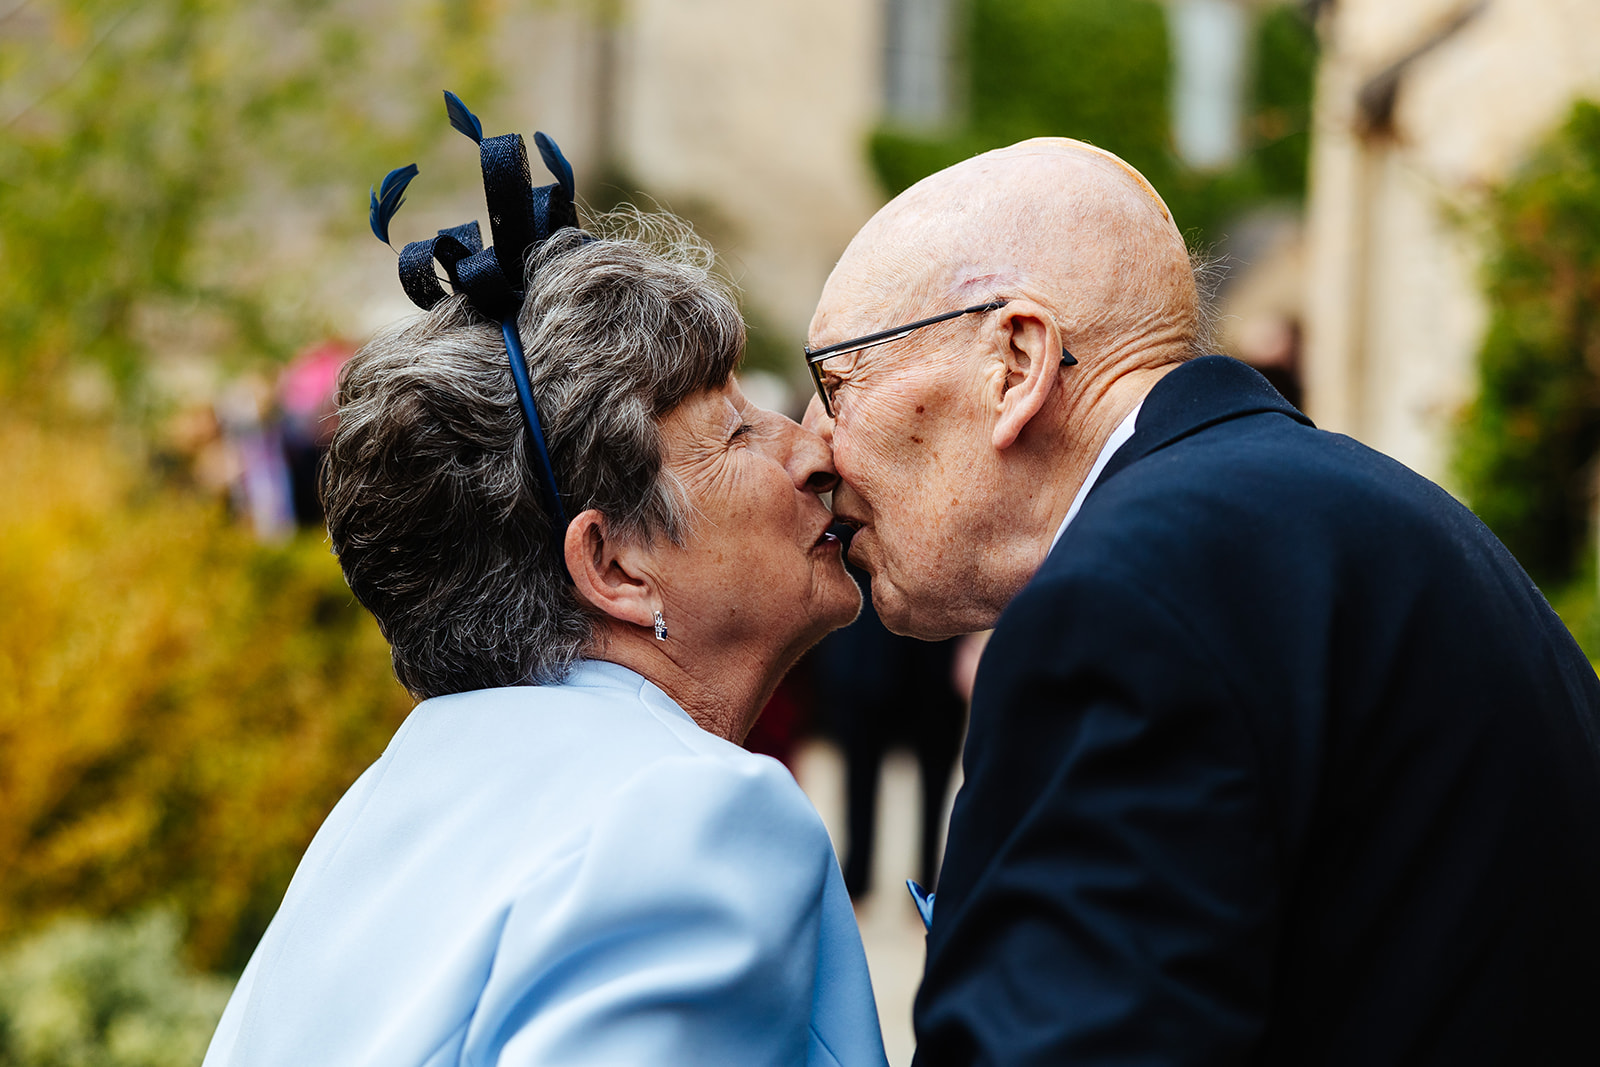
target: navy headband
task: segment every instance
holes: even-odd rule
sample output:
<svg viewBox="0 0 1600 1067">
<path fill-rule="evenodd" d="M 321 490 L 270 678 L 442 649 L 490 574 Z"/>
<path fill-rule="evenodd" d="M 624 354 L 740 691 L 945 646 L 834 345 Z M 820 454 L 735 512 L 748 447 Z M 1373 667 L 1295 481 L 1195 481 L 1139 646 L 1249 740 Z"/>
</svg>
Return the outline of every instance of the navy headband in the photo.
<svg viewBox="0 0 1600 1067">
<path fill-rule="evenodd" d="M 408 243 L 400 253 L 399 276 L 407 297 L 426 311 L 448 296 L 434 267 L 437 261 L 454 292 L 465 295 L 475 311 L 500 323 L 515 389 L 531 438 L 537 468 L 552 521 L 559 521 L 558 540 L 568 521 L 531 387 L 516 322 L 524 299 L 524 269 L 530 254 L 559 229 L 578 227 L 573 170 L 554 142 L 541 131 L 534 139 L 543 162 L 557 182 L 533 188 L 525 140 L 516 133 L 485 139 L 480 122 L 452 92 L 443 93 L 452 126 L 479 144 L 483 179 L 494 245 L 485 249 L 477 221 L 439 231 L 434 238 Z M 403 192 L 419 171 L 414 164 L 391 171 L 371 196 L 370 225 L 378 239 L 389 245 L 388 223 L 403 202 Z"/>
</svg>

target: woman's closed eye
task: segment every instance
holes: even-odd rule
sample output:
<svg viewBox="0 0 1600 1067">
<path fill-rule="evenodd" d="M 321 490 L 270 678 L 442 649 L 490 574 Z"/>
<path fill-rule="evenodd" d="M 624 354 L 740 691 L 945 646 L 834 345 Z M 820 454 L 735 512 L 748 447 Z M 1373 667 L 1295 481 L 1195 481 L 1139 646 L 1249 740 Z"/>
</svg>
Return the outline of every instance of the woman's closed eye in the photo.
<svg viewBox="0 0 1600 1067">
<path fill-rule="evenodd" d="M 730 445 L 750 436 L 755 430 L 754 425 L 748 422 L 741 422 L 733 432 L 729 439 Z"/>
</svg>

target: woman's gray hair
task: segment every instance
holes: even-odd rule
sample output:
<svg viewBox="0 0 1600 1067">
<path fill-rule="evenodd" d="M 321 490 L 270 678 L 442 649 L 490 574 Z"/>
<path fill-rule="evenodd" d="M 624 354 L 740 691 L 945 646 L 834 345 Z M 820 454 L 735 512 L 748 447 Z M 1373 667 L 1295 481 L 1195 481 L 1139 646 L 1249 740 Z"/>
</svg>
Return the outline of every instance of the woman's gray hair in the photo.
<svg viewBox="0 0 1600 1067">
<path fill-rule="evenodd" d="M 499 326 L 477 314 L 462 296 L 451 296 L 430 311 L 385 330 L 346 363 L 339 380 L 339 422 L 323 472 L 321 488 L 331 540 L 348 585 L 376 618 L 391 647 L 395 675 L 418 698 L 489 687 L 558 681 L 596 639 L 596 618 L 575 596 L 541 489 Z M 648 542 L 663 536 L 681 544 L 687 529 L 687 502 L 663 467 L 659 420 L 695 391 L 724 386 L 744 350 L 744 326 L 728 286 L 711 272 L 713 252 L 679 219 L 630 211 L 591 221 L 592 240 L 572 229 L 558 231 L 530 259 L 518 327 L 557 482 L 569 517 L 593 507 L 605 516 L 610 537 Z"/>
</svg>

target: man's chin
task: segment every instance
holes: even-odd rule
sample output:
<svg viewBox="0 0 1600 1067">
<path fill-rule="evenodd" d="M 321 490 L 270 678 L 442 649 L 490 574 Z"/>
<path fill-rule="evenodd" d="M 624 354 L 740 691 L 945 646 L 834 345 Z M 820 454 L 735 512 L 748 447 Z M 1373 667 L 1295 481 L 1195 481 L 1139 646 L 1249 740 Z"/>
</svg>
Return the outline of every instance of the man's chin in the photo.
<svg viewBox="0 0 1600 1067">
<path fill-rule="evenodd" d="M 918 609 L 902 593 L 889 582 L 878 580 L 875 576 L 872 586 L 873 607 L 883 625 L 892 633 L 927 641 L 943 640 L 964 631 L 948 629 L 949 620 L 938 617 L 938 613 Z"/>
</svg>

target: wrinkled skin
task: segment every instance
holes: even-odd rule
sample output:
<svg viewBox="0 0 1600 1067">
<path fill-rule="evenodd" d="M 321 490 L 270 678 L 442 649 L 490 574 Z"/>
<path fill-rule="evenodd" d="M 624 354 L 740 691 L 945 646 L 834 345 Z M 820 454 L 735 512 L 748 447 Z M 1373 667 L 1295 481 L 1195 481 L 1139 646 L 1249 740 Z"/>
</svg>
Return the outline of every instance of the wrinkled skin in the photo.
<svg viewBox="0 0 1600 1067">
<path fill-rule="evenodd" d="M 1065 139 L 1036 139 L 966 161 L 926 179 L 889 203 L 856 236 L 827 281 L 809 332 L 813 349 L 938 313 L 1003 298 L 1007 307 L 926 327 L 904 339 L 824 363 L 835 400 L 834 419 L 814 400 L 805 423 L 830 444 L 841 481 L 833 499 L 839 516 L 859 526 L 850 556 L 872 575 L 874 606 L 892 631 L 933 639 L 987 628 L 1042 562 L 1057 528 L 1109 434 L 1160 377 L 1191 353 L 1198 326 L 1198 298 L 1186 248 L 1163 202 L 1138 173 L 1108 153 Z M 1060 367 L 1063 346 L 1079 360 L 1077 367 Z"/>
<path fill-rule="evenodd" d="M 592 654 L 637 670 L 673 698 L 704 728 L 736 742 L 742 740 L 780 679 L 804 651 L 828 632 L 852 621 L 860 611 L 860 592 L 844 568 L 839 542 L 826 534 L 833 517 L 820 497 L 837 482 L 829 451 L 819 438 L 784 416 L 752 405 L 732 379 L 722 388 L 692 395 L 661 420 L 666 472 L 682 486 L 692 514 L 684 545 L 661 538 L 643 545 L 610 537 L 599 512 L 587 511 L 573 520 L 567 535 L 567 561 L 580 595 L 601 613 L 602 640 Z M 660 610 L 670 631 L 666 642 L 654 639 L 653 616 Z"/>
</svg>

